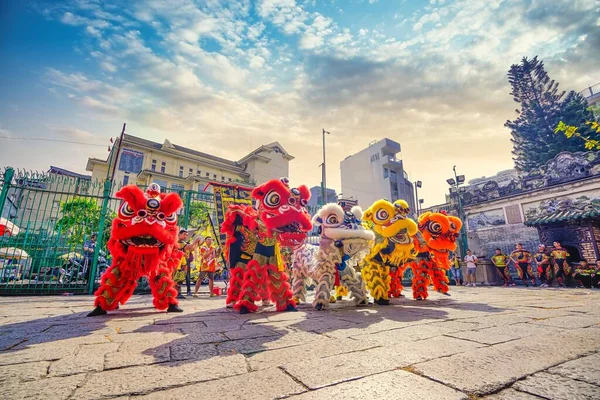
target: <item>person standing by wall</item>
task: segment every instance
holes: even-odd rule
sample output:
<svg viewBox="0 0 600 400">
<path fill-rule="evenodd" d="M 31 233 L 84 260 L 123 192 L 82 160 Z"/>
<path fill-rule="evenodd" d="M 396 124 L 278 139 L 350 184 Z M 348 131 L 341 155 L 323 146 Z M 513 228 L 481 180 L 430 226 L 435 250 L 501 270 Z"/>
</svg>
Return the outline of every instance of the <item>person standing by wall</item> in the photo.
<svg viewBox="0 0 600 400">
<path fill-rule="evenodd" d="M 567 259 L 570 255 L 566 249 L 562 247 L 561 243 L 558 240 L 553 243 L 554 247 L 551 251 L 551 255 L 553 260 L 554 271 L 559 287 L 564 287 L 569 285 L 571 278 L 571 268 L 568 263 Z"/>
<path fill-rule="evenodd" d="M 547 287 L 552 286 L 553 276 L 551 256 L 547 250 L 545 245 L 540 244 L 537 251 L 534 256 L 534 260 L 536 261 L 538 273 L 541 283 L 541 287 Z"/>
<path fill-rule="evenodd" d="M 456 286 L 460 286 L 464 284 L 463 279 L 461 267 L 459 261 L 459 259 L 456 253 L 457 252 L 451 252 L 451 254 L 449 258 L 451 263 L 451 270 L 452 276 L 455 281 Z"/>
<path fill-rule="evenodd" d="M 531 282 L 534 287 L 537 286 L 531 263 L 532 263 L 532 256 L 530 252 L 524 249 L 521 243 L 517 243 L 516 250 L 511 253 L 510 258 L 515 264 L 519 276 L 522 280 L 525 286 L 529 288 L 529 279 Z"/>
<path fill-rule="evenodd" d="M 503 287 L 504 286 L 514 285 L 508 269 L 509 257 L 505 254 L 504 254 L 500 248 L 497 248 L 494 255 L 491 258 L 492 263 L 497 267 L 499 274 L 504 281 Z"/>
<path fill-rule="evenodd" d="M 476 287 L 476 269 L 477 265 L 476 264 L 478 260 L 476 256 L 472 254 L 471 250 L 467 250 L 467 255 L 463 258 L 467 266 L 467 285 L 465 286 L 469 286 Z"/>
</svg>

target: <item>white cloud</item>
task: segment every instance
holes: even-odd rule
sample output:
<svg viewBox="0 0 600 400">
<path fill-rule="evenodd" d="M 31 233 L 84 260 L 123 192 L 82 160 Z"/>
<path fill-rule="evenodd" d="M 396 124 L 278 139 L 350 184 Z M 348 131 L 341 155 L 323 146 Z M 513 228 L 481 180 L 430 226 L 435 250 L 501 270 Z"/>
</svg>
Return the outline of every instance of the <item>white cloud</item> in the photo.
<svg viewBox="0 0 600 400">
<path fill-rule="evenodd" d="M 105 61 L 100 64 L 100 67 L 104 70 L 108 72 L 113 73 L 117 71 L 117 67 L 113 64 L 107 61 Z"/>
</svg>

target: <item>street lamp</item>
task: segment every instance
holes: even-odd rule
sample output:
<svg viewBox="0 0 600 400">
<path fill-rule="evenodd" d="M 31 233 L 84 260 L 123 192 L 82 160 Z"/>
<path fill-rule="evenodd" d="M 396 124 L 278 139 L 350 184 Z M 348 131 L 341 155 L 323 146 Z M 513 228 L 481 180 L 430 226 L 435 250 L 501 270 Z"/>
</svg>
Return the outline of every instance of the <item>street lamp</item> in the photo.
<svg viewBox="0 0 600 400">
<path fill-rule="evenodd" d="M 326 162 L 325 141 L 325 134 L 329 134 L 331 133 L 322 128 L 323 155 L 322 172 L 322 191 L 323 205 L 327 204 L 327 198 L 326 193 L 327 189 L 326 180 Z"/>
<path fill-rule="evenodd" d="M 418 188 L 422 188 L 422 183 L 421 181 L 417 181 L 414 183 L 415 187 L 415 191 L 416 203 L 415 201 L 416 214 L 417 218 L 419 215 L 419 206 L 422 202 L 419 199 L 418 192 Z"/>
<path fill-rule="evenodd" d="M 466 192 L 466 188 L 459 188 L 459 186 L 465 182 L 465 175 L 457 175 L 456 166 L 453 166 L 454 178 L 447 179 L 447 183 L 451 186 L 450 191 L 451 194 L 456 194 L 458 201 L 458 205 L 459 217 L 463 222 L 462 227 L 460 231 L 460 246 L 461 256 L 464 256 L 466 253 L 467 244 L 466 223 L 464 211 L 462 204 L 461 193 Z"/>
</svg>

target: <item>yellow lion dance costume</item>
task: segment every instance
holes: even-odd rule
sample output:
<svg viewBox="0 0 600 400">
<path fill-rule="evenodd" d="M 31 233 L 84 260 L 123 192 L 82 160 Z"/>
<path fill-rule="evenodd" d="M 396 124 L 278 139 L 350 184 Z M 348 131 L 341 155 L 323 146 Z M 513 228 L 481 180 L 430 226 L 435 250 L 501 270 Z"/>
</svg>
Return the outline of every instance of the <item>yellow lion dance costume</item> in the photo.
<svg viewBox="0 0 600 400">
<path fill-rule="evenodd" d="M 383 305 L 389 305 L 389 296 L 400 297 L 403 287 L 401 282 L 405 269 L 409 266 L 408 262 L 416 256 L 413 237 L 418 233 L 418 224 L 407 216 L 410 211 L 408 203 L 403 200 L 398 200 L 393 204 L 386 200 L 378 200 L 365 211 L 363 217 L 365 224 L 374 230 L 378 236 L 378 242 L 366 258 L 361 272 L 369 290 L 376 304 Z M 421 291 L 413 284 L 413 296 L 416 298 L 421 295 Z M 424 279 L 425 288 L 429 281 Z M 415 277 L 422 275 L 415 273 Z M 421 282 L 419 286 L 424 286 Z"/>
</svg>

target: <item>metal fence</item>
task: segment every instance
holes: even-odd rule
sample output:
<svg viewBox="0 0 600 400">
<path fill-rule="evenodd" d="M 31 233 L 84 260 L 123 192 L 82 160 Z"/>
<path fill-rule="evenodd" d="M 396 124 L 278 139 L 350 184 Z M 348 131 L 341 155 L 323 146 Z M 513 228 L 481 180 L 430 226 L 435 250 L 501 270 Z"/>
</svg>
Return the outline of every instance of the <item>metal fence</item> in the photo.
<svg viewBox="0 0 600 400">
<path fill-rule="evenodd" d="M 113 196 L 121 187 L 105 180 L 93 181 L 88 178 L 24 171 L 7 168 L 0 171 L 0 212 L 2 231 L 0 235 L 0 295 L 52 294 L 71 293 L 92 293 L 99 283 L 100 275 L 110 264 L 110 256 L 107 252 L 106 246 L 113 218 L 117 215 L 117 211 L 121 201 Z M 215 213 L 212 193 L 185 191 L 179 191 L 185 205 L 179 217 L 180 225 L 201 231 L 212 230 Z M 97 233 L 96 245 L 91 247 L 92 233 Z M 143 290 L 146 285 L 141 281 L 139 287 Z M 94 247 L 93 251 L 85 250 Z"/>
</svg>

